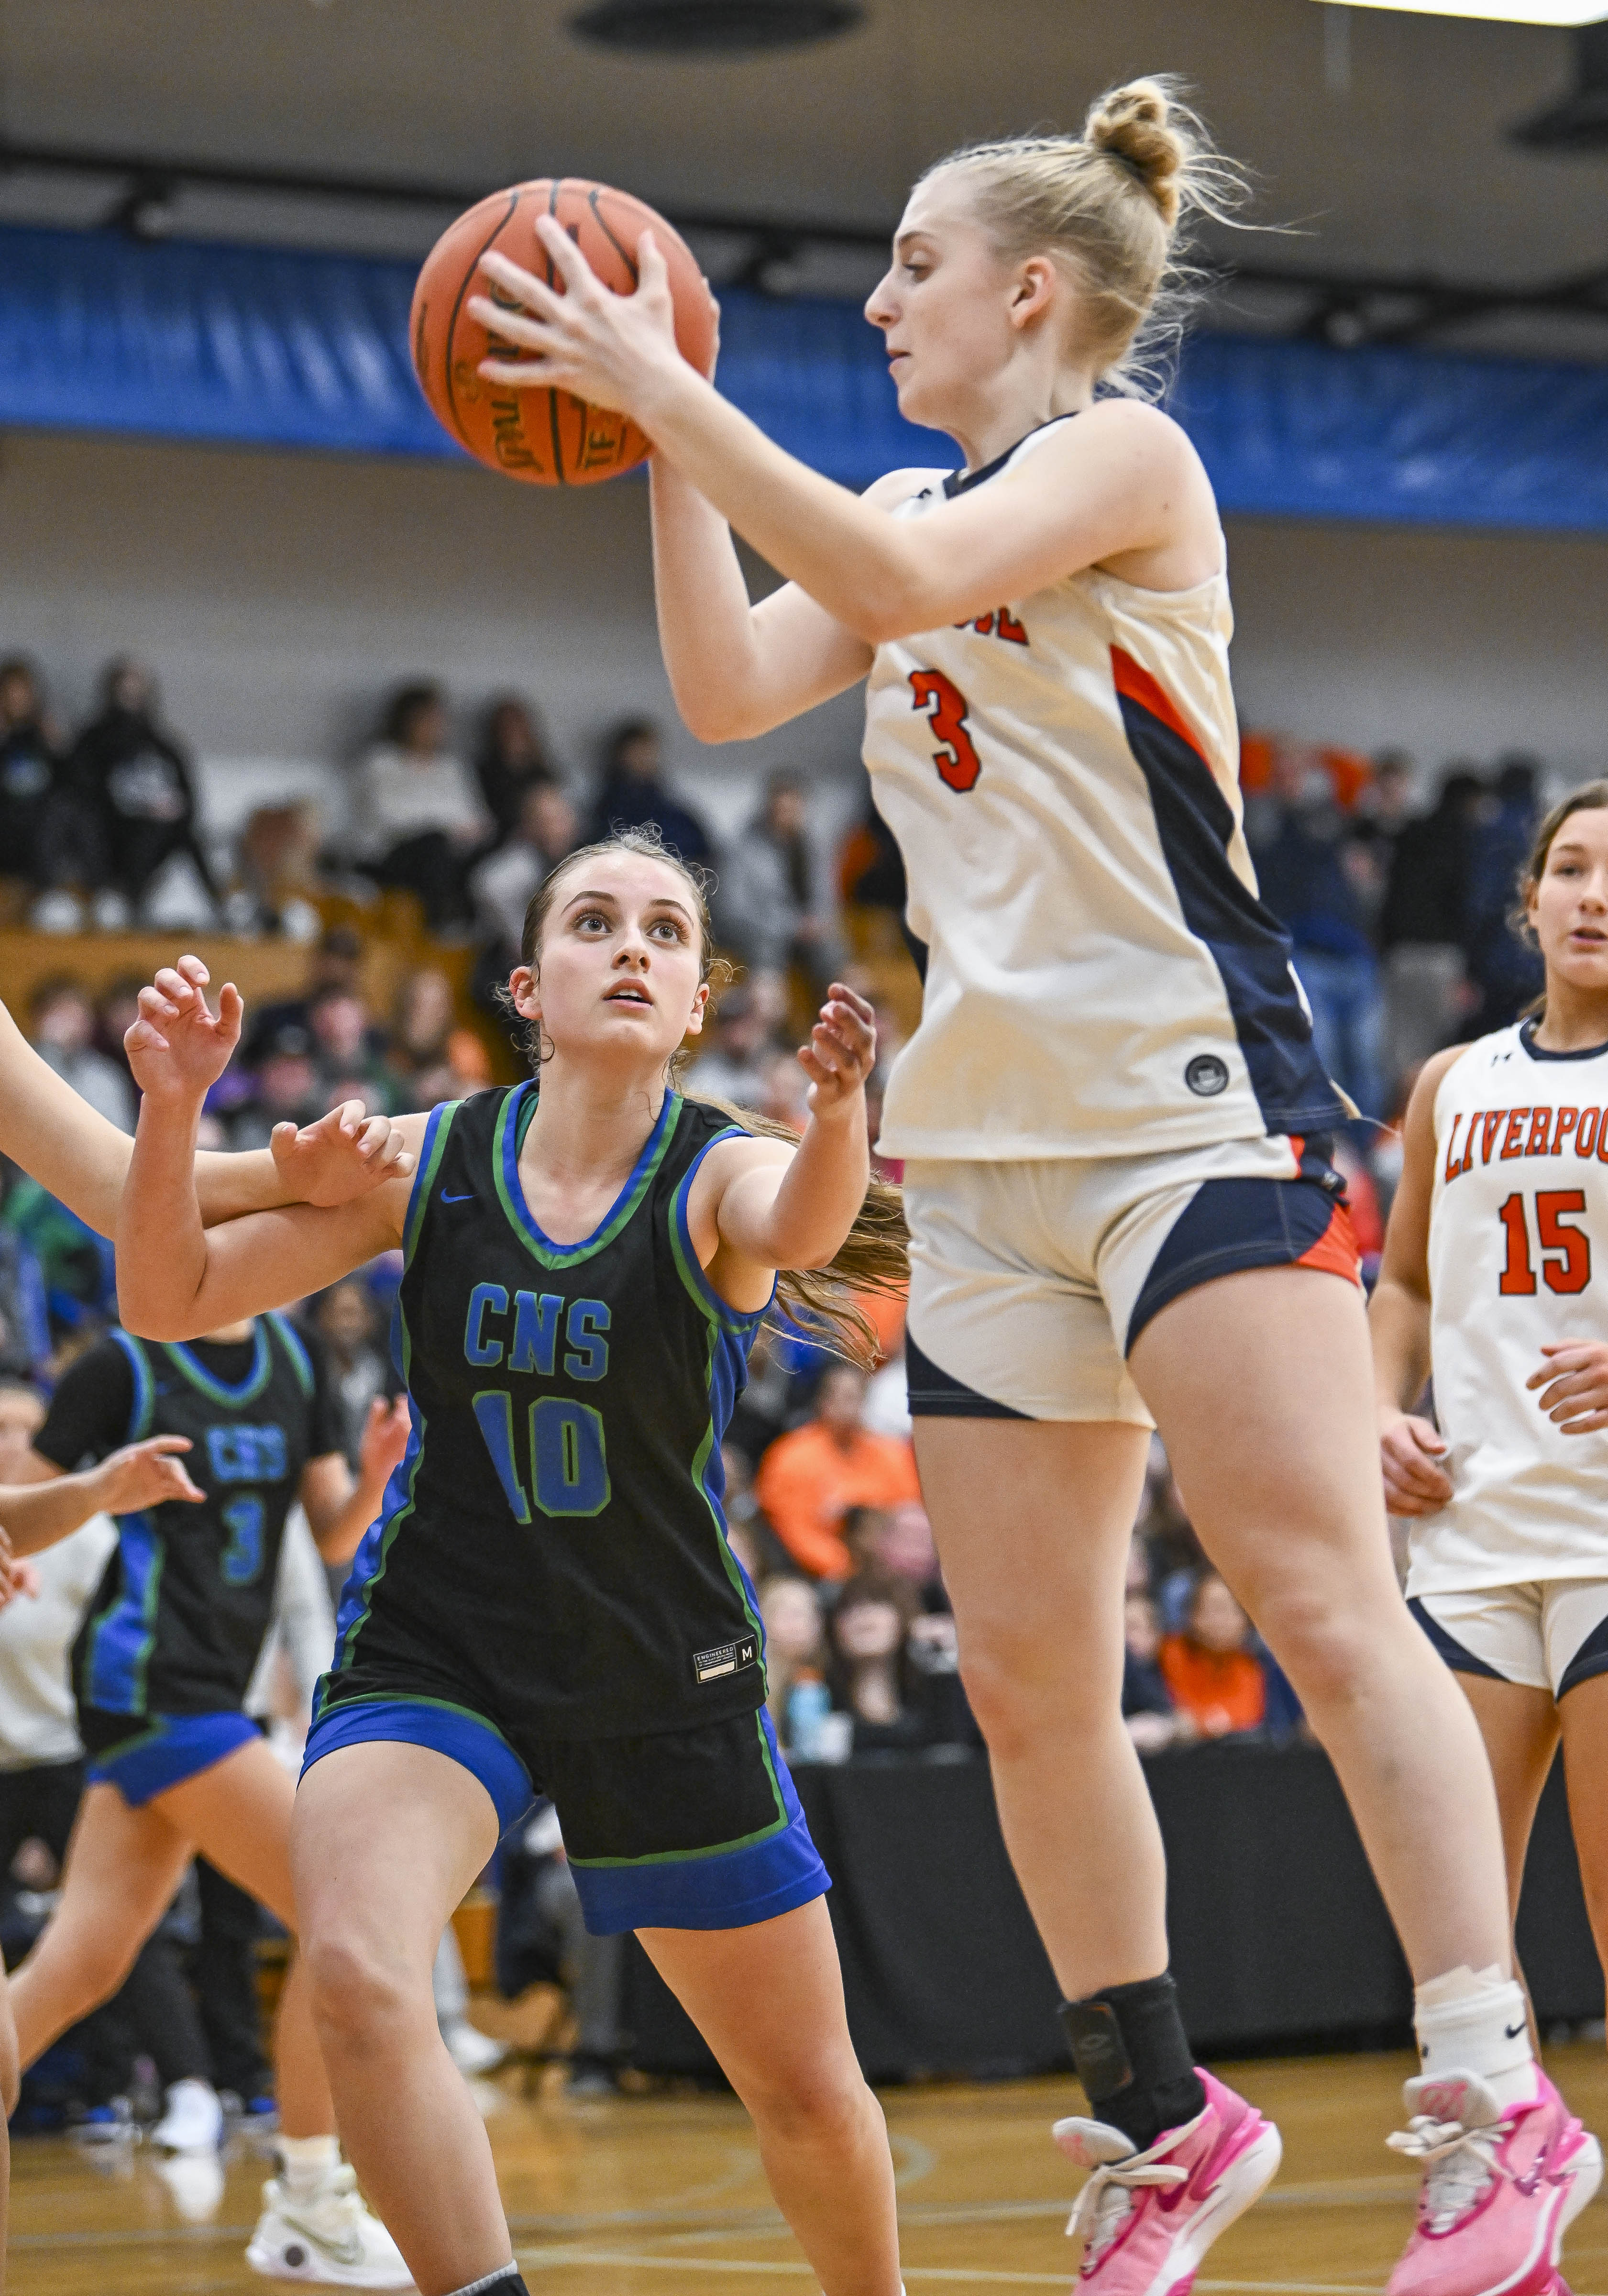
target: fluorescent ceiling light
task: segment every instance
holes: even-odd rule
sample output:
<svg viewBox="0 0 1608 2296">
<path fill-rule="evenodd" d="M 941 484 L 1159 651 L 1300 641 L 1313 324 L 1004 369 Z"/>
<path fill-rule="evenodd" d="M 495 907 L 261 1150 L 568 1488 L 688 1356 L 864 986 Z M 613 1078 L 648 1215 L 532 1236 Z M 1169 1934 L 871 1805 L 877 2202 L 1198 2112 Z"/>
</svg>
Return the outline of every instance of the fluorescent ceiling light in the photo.
<svg viewBox="0 0 1608 2296">
<path fill-rule="evenodd" d="M 1578 27 L 1608 19 L 1608 0 L 1328 0 L 1328 4 L 1386 8 L 1397 12 L 1415 12 L 1558 28 Z"/>
</svg>

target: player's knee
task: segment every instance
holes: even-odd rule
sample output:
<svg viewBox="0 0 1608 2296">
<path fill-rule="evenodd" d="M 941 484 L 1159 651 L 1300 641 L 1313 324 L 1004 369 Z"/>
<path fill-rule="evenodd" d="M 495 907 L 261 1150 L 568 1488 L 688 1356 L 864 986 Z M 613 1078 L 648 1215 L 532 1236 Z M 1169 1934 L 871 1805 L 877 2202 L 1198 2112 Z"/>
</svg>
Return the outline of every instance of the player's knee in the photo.
<svg viewBox="0 0 1608 2296">
<path fill-rule="evenodd" d="M 880 2120 L 881 2110 L 856 2065 L 816 2067 L 762 2080 L 755 2093 L 751 2085 L 745 2086 L 744 2101 L 767 2142 L 830 2154 L 854 2154 L 865 2142 L 869 2116 Z"/>
<path fill-rule="evenodd" d="M 303 1936 L 300 1949 L 307 1974 L 315 2021 L 322 2039 L 354 2045 L 377 2037 L 418 2015 L 420 1994 L 430 2002 L 428 1972 L 422 1987 L 413 1980 L 406 1965 L 362 1931 L 337 1929 L 318 1936 Z"/>
<path fill-rule="evenodd" d="M 1046 1647 L 1038 1636 L 997 1630 L 963 1634 L 960 1672 L 970 1706 L 992 1756 L 1005 1761 L 1043 1747 L 1046 1729 L 1053 1728 L 1062 1746 L 1085 1728 L 1103 1728 L 1117 1710 L 1115 1693 L 1105 1696 L 1099 1668 L 1069 1669 L 1063 1647 Z"/>
<path fill-rule="evenodd" d="M 1357 1695 L 1371 1658 L 1378 1652 L 1378 1629 L 1310 1590 L 1292 1586 L 1265 1601 L 1258 1609 L 1258 1624 L 1263 1636 L 1307 1709 L 1316 1712 Z"/>
</svg>

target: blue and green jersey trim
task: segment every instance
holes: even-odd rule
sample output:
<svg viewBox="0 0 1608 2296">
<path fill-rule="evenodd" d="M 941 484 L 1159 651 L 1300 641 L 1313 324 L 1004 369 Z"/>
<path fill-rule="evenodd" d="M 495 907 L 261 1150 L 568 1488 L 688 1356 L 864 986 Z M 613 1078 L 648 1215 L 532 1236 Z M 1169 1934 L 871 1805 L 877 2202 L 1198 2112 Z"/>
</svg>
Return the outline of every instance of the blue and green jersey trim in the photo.
<svg viewBox="0 0 1608 2296">
<path fill-rule="evenodd" d="M 496 1121 L 492 1155 L 494 1180 L 504 1213 L 523 1245 L 542 1267 L 554 1270 L 570 1268 L 595 1256 L 614 1240 L 640 1207 L 657 1174 L 677 1131 L 685 1103 L 679 1095 L 667 1091 L 660 1114 L 635 1166 L 611 1210 L 592 1234 L 573 1245 L 559 1246 L 546 1235 L 529 1212 L 518 1170 L 520 1148 L 536 1106 L 536 1082 L 529 1079 L 508 1091 Z"/>
<path fill-rule="evenodd" d="M 272 1372 L 272 1355 L 267 1316 L 258 1316 L 253 1324 L 253 1360 L 243 1380 L 233 1386 L 217 1378 L 203 1366 L 185 1343 L 163 1342 L 163 1351 L 186 1382 L 211 1403 L 222 1408 L 236 1409 L 251 1403 L 267 1384 Z"/>
</svg>

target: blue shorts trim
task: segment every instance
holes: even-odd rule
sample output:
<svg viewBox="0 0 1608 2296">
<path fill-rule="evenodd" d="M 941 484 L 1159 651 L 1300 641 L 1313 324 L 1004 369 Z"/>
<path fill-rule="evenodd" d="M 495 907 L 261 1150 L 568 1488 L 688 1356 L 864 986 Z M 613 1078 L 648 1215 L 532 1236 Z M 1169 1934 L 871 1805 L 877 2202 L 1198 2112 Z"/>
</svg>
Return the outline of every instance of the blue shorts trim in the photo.
<svg viewBox="0 0 1608 2296">
<path fill-rule="evenodd" d="M 91 1759 L 86 1770 L 86 1782 L 114 1785 L 129 1808 L 140 1808 L 160 1794 L 217 1763 L 242 1745 L 262 1736 L 256 1721 L 238 1710 L 193 1716 L 129 1718 L 134 1728 L 144 1718 L 147 1726 L 125 1743 Z"/>
<path fill-rule="evenodd" d="M 792 1780 L 778 1752 L 769 1715 L 762 1707 L 759 1714 L 787 1819 L 785 1826 L 739 1847 L 605 1863 L 570 1859 L 570 1868 L 589 1934 L 610 1936 L 645 1926 L 714 1931 L 742 1928 L 772 1919 L 825 1895 L 832 1882 L 813 1841 Z"/>
<path fill-rule="evenodd" d="M 1420 1597 L 1408 1597 L 1407 1607 L 1448 1667 L 1455 1671 L 1500 1681 L 1509 1679 L 1495 1667 L 1471 1652 L 1432 1616 Z"/>
<path fill-rule="evenodd" d="M 1608 1672 L 1608 1619 L 1605 1619 L 1583 1643 L 1564 1670 L 1557 1693 L 1559 1700 L 1583 1682 Z"/>
<path fill-rule="evenodd" d="M 1135 1302 L 1123 1344 L 1128 1355 L 1144 1328 L 1164 1307 L 1193 1290 L 1228 1274 L 1264 1267 L 1303 1265 L 1335 1273 L 1360 1284 L 1360 1272 L 1342 1184 L 1325 1156 L 1327 1142 L 1296 1140 L 1300 1173 L 1291 1181 L 1246 1177 L 1203 1180 L 1166 1237 Z"/>
<path fill-rule="evenodd" d="M 905 1341 L 908 1406 L 913 1417 L 921 1415 L 1003 1418 L 1028 1422 L 1028 1414 L 985 1396 L 939 1366 L 922 1351 L 907 1328 Z"/>
<path fill-rule="evenodd" d="M 525 1765 L 491 1725 L 465 1709 L 434 1700 L 357 1699 L 324 1708 L 313 1724 L 307 1741 L 301 1776 L 321 1758 L 340 1748 L 365 1742 L 403 1742 L 429 1748 L 460 1764 L 482 1784 L 495 1806 L 501 1836 L 524 1816 L 536 1798 L 536 1790 Z"/>
</svg>

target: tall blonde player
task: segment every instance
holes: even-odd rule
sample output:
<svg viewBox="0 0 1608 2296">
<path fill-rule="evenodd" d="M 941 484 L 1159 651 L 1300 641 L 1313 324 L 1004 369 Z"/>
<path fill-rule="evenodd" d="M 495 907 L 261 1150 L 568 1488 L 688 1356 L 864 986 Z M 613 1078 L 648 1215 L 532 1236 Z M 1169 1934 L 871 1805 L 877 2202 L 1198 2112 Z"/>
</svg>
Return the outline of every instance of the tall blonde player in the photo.
<svg viewBox="0 0 1608 2296">
<path fill-rule="evenodd" d="M 1608 1820 L 1601 1792 L 1608 1765 L 1608 782 L 1575 791 L 1542 824 L 1523 886 L 1525 911 L 1547 968 L 1540 1014 L 1431 1060 L 1408 1106 L 1404 1168 L 1371 1312 L 1387 1505 L 1411 1521 L 1409 1604 L 1457 1677 L 1479 1721 L 1496 1780 L 1515 1907 L 1536 1807 L 1561 1737 L 1587 1900 L 1600 1955 L 1608 1966 Z M 1439 1429 L 1413 1409 L 1432 1373 Z"/>
<path fill-rule="evenodd" d="M 560 231 L 537 226 L 564 294 L 497 255 L 483 260 L 502 294 L 474 306 L 513 349 L 482 370 L 500 382 L 554 384 L 635 415 L 651 438 L 660 641 L 683 717 L 706 740 L 747 738 L 868 678 L 866 763 L 911 878 L 910 923 L 930 949 L 923 1021 L 892 1078 L 882 1144 L 907 1160 L 917 1450 L 1013 1857 L 1068 1998 L 1064 2021 L 1095 2118 L 1062 2124 L 1064 2146 L 1094 2171 L 1080 2204 L 1087 2284 L 1103 2296 L 1170 2296 L 1274 2171 L 1277 2136 L 1244 2102 L 1193 2069 L 1168 1972 L 1161 1843 L 1119 1709 L 1124 1561 L 1154 1414 L 1207 1547 L 1277 1652 L 1337 1767 L 1415 1972 L 1425 2079 L 1409 2095 L 1425 2177 L 1421 2222 L 1391 2284 L 1397 2296 L 1551 2288 L 1555 2183 L 1481 2205 L 1537 2128 L 1567 2188 L 1586 2140 L 1534 2063 L 1511 1968 L 1500 1825 L 1475 1726 L 1400 1600 L 1385 1542 L 1363 1304 L 1324 1139 L 1344 1111 L 1317 1063 L 1283 934 L 1258 900 L 1240 830 L 1223 539 L 1209 480 L 1181 430 L 1153 407 L 1095 391 L 1120 372 L 1166 280 L 1174 224 L 1225 176 L 1164 83 L 1142 82 L 1100 100 L 1079 137 L 1023 138 L 956 154 L 916 184 L 866 316 L 883 332 L 903 413 L 956 439 L 964 469 L 894 473 L 857 500 L 778 450 L 676 355 L 662 262 L 644 235 L 639 293 L 610 295 Z M 791 580 L 751 607 L 731 527 Z M 1496 2095 L 1498 2125 L 1448 2119 L 1477 2075 Z"/>
</svg>

